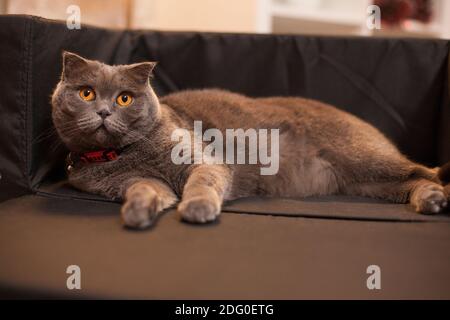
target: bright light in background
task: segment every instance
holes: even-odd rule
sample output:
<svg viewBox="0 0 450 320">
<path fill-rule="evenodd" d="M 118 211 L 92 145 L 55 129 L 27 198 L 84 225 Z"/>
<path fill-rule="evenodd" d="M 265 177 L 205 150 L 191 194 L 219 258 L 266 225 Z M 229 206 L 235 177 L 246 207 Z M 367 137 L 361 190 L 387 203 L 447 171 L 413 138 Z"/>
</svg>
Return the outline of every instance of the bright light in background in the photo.
<svg viewBox="0 0 450 320">
<path fill-rule="evenodd" d="M 82 13 L 82 23 L 115 28 L 154 29 L 162 30 L 275 33 L 345 35 L 418 36 L 450 38 L 450 1 L 444 0 L 242 0 L 108 0 L 105 7 L 105 0 L 0 0 L 0 12 L 5 13 L 31 14 L 53 19 L 67 20 L 66 8 L 72 5 L 80 6 Z M 382 26 L 381 30 L 367 28 L 368 8 L 372 3 L 381 7 Z"/>
</svg>

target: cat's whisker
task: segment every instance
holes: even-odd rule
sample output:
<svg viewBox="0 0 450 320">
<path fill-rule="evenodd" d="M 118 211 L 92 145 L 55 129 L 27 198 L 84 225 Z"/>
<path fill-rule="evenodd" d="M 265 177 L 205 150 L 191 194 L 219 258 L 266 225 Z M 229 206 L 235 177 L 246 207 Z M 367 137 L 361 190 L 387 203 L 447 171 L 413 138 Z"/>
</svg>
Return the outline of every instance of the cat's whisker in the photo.
<svg viewBox="0 0 450 320">
<path fill-rule="evenodd" d="M 83 117 L 79 119 L 78 119 L 77 123 L 80 124 L 82 124 L 86 122 L 92 121 L 92 117 L 89 113 L 88 115 L 86 115 Z"/>
<path fill-rule="evenodd" d="M 35 144 L 37 144 L 53 137 L 56 137 L 57 135 L 56 130 L 52 131 L 54 132 L 45 133 L 45 134 L 43 133 L 39 134 L 39 135 L 32 139 L 31 143 L 34 145 Z"/>
<path fill-rule="evenodd" d="M 137 141 L 141 140 L 144 140 L 146 142 L 151 143 L 151 140 L 147 137 L 142 134 L 139 133 L 135 131 L 129 131 L 129 136 L 130 134 L 131 138 L 136 138 L 140 139 Z"/>
<path fill-rule="evenodd" d="M 32 140 L 30 144 L 35 145 L 47 140 L 55 140 L 59 139 L 57 129 L 53 126 L 46 129 L 41 133 L 34 138 Z M 67 125 L 65 126 L 60 129 L 66 133 L 71 134 L 75 132 L 77 130 L 71 125 Z"/>
</svg>

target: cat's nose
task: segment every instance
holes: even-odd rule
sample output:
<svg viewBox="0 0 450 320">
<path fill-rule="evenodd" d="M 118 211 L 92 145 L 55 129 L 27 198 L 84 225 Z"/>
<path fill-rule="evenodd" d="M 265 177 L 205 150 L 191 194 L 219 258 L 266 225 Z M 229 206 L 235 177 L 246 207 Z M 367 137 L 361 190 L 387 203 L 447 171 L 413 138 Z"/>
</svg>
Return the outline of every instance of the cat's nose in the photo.
<svg viewBox="0 0 450 320">
<path fill-rule="evenodd" d="M 97 112 L 97 114 L 103 119 L 104 119 L 112 114 L 111 113 L 108 109 L 103 109 Z"/>
</svg>

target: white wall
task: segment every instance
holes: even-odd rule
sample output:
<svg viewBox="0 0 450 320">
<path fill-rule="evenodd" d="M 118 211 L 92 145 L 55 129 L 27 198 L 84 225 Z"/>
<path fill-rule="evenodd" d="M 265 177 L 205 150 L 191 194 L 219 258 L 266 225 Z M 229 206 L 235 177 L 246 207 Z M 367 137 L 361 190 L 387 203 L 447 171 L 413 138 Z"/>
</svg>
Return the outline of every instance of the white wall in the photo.
<svg viewBox="0 0 450 320">
<path fill-rule="evenodd" d="M 224 31 L 256 32 L 258 0 L 149 0 L 134 0 L 132 7 L 132 12 L 131 27 L 136 28 L 144 28 L 172 30 Z"/>
<path fill-rule="evenodd" d="M 124 27 L 147 29 L 182 30 L 240 32 L 257 32 L 258 15 L 261 11 L 261 4 L 269 0 L 0 0 L 0 11 L 3 3 L 6 8 L 6 13 L 19 14 L 30 14 L 52 19 L 66 20 L 67 16 L 66 10 L 69 5 L 78 5 L 81 9 L 81 23 L 109 27 L 126 28 Z"/>
<path fill-rule="evenodd" d="M 129 0 L 6 0 L 6 13 L 13 14 L 26 14 L 35 15 L 51 19 L 65 20 L 68 16 L 66 11 L 68 6 L 73 5 L 78 5 L 81 9 L 81 24 L 91 24 L 101 26 L 117 28 L 122 28 L 127 27 L 128 17 Z"/>
</svg>

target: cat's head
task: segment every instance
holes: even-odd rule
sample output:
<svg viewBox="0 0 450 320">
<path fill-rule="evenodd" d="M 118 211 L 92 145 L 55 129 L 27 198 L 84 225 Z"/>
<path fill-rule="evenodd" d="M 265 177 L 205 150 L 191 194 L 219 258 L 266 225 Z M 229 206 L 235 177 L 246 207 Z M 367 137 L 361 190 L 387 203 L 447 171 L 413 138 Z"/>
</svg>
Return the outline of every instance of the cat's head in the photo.
<svg viewBox="0 0 450 320">
<path fill-rule="evenodd" d="M 156 96 L 149 83 L 149 78 L 155 63 L 147 62 L 125 65 L 110 66 L 97 61 L 88 60 L 70 52 L 63 52 L 63 70 L 61 78 L 52 96 L 52 115 L 53 121 L 59 135 L 68 148 L 74 151 L 83 151 L 101 148 L 120 148 L 142 139 L 151 129 L 160 118 L 160 107 Z"/>
</svg>

